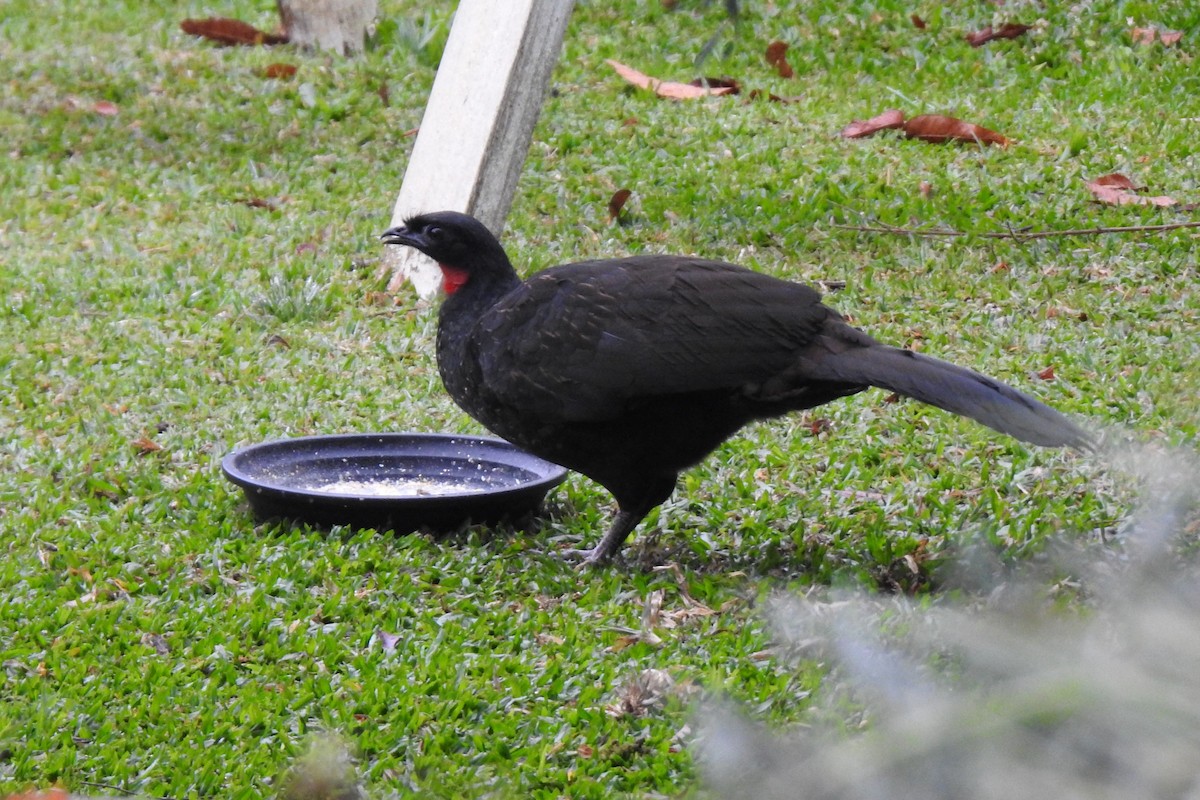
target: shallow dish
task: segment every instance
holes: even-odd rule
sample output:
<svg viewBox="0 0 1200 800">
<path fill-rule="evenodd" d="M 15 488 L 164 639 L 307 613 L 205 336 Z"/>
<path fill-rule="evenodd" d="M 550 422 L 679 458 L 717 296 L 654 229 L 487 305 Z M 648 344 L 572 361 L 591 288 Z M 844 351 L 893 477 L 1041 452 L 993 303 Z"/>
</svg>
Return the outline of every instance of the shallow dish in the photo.
<svg viewBox="0 0 1200 800">
<path fill-rule="evenodd" d="M 222 469 L 228 480 L 243 488 L 252 510 L 258 519 L 289 518 L 324 526 L 336 525 L 402 531 L 424 529 L 447 532 L 467 522 L 491 522 L 516 518 L 537 510 L 549 489 L 562 482 L 567 470 L 519 450 L 502 439 L 441 434 L 400 433 L 396 434 L 351 434 L 302 437 L 259 443 L 236 451 L 223 458 Z"/>
</svg>

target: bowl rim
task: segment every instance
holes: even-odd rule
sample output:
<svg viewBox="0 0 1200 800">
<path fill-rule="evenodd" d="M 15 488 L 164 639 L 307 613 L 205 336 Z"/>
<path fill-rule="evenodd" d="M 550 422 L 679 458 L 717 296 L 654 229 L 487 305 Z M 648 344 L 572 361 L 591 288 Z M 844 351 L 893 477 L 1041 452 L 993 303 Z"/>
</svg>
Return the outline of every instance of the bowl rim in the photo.
<svg viewBox="0 0 1200 800">
<path fill-rule="evenodd" d="M 547 491 L 565 480 L 568 469 L 529 453 L 498 437 L 469 434 L 413 432 L 389 432 L 385 433 L 350 433 L 309 435 L 272 439 L 236 448 L 221 459 L 221 470 L 230 482 L 246 490 L 309 502 L 353 502 L 357 505 L 380 506 L 427 505 L 460 502 L 466 499 L 486 498 L 499 501 L 509 495 L 521 495 L 538 490 Z M 441 492 L 429 495 L 387 495 L 324 491 L 270 480 L 263 473 L 252 468 L 253 459 L 278 451 L 297 451 L 321 454 L 324 449 L 335 453 L 354 444 L 375 444 L 374 449 L 365 449 L 359 455 L 386 455 L 391 451 L 412 454 L 394 446 L 413 442 L 431 445 L 458 443 L 467 451 L 472 448 L 481 449 L 483 453 L 503 453 L 517 458 L 495 462 L 535 473 L 535 479 L 483 491 Z M 428 455 L 435 457 L 440 455 L 435 448 Z M 463 452 L 460 457 L 470 458 L 473 453 Z"/>
</svg>

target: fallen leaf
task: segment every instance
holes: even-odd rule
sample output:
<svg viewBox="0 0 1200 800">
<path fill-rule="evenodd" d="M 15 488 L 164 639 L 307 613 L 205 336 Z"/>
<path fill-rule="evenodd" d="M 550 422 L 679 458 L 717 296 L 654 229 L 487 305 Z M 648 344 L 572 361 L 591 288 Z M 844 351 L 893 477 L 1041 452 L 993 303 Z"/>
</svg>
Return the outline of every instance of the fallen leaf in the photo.
<svg viewBox="0 0 1200 800">
<path fill-rule="evenodd" d="M 933 185 L 927 181 L 921 181 L 919 184 L 919 192 L 922 197 L 927 199 L 930 198 L 933 193 Z"/>
<path fill-rule="evenodd" d="M 651 77 L 633 68 L 609 58 L 607 62 L 626 81 L 640 88 L 653 90 L 658 96 L 670 99 L 695 99 L 708 96 L 715 96 L 735 93 L 731 87 L 708 87 L 676 82 L 664 81 Z"/>
<path fill-rule="evenodd" d="M 262 73 L 263 77 L 270 79 L 287 79 L 296 75 L 298 69 L 295 65 L 283 63 L 272 63 L 263 68 Z"/>
<path fill-rule="evenodd" d="M 382 629 L 376 629 L 375 638 L 384 653 L 389 654 L 394 653 L 401 638 L 399 634 L 387 632 Z"/>
<path fill-rule="evenodd" d="M 869 136 L 881 130 L 900 128 L 904 126 L 904 115 L 902 111 L 892 109 L 865 121 L 854 121 L 843 129 L 840 134 L 844 138 L 860 138 Z"/>
<path fill-rule="evenodd" d="M 1145 28 L 1135 27 L 1131 29 L 1131 38 L 1135 44 L 1153 44 L 1157 37 L 1157 31 L 1153 28 Z"/>
<path fill-rule="evenodd" d="M 250 24 L 234 19 L 213 17 L 205 19 L 184 19 L 179 26 L 187 34 L 205 38 L 224 45 L 271 45 L 287 43 L 288 39 L 286 35 L 271 34 L 260 30 Z"/>
<path fill-rule="evenodd" d="M 385 82 L 381 82 L 378 87 L 376 92 L 385 108 L 390 106 L 390 90 L 388 84 Z"/>
<path fill-rule="evenodd" d="M 1053 319 L 1062 316 L 1067 316 L 1082 321 L 1087 321 L 1088 317 L 1088 313 L 1064 306 L 1051 306 L 1046 308 L 1045 315 L 1046 319 Z"/>
<path fill-rule="evenodd" d="M 278 210 L 278 206 L 272 201 L 264 198 L 253 197 L 240 200 L 239 202 L 249 207 L 265 209 L 273 211 Z"/>
<path fill-rule="evenodd" d="M 912 14 L 910 18 L 911 22 L 917 29 L 922 30 L 926 29 L 927 23 L 921 17 L 916 14 Z"/>
<path fill-rule="evenodd" d="M 170 654 L 170 648 L 168 642 L 162 635 L 154 633 L 148 632 L 143 634 L 141 640 L 142 644 L 153 649 L 159 656 L 166 656 Z"/>
<path fill-rule="evenodd" d="M 6 795 L 6 800 L 69 800 L 70 796 L 68 792 L 64 789 L 58 788 L 54 788 L 44 791 L 30 791 L 22 793 Z"/>
<path fill-rule="evenodd" d="M 739 94 L 741 90 L 741 84 L 735 79 L 728 77 L 702 77 L 691 80 L 688 85 L 693 87 L 715 89 L 729 89 L 728 94 Z"/>
<path fill-rule="evenodd" d="M 1122 189 L 1132 191 L 1139 191 L 1145 188 L 1136 186 L 1131 179 L 1120 173 L 1111 173 L 1100 177 L 1089 183 L 1089 186 L 1093 185 L 1105 187 L 1111 187 L 1115 189 Z"/>
<path fill-rule="evenodd" d="M 93 106 L 93 111 L 98 114 L 104 116 L 114 116 L 119 113 L 119 109 L 117 105 L 109 101 L 97 101 Z"/>
<path fill-rule="evenodd" d="M 148 437 L 143 435 L 131 442 L 140 455 L 146 455 L 163 450 L 162 446 L 152 440 Z"/>
<path fill-rule="evenodd" d="M 803 95 L 789 96 L 781 96 L 756 89 L 747 94 L 750 100 L 755 100 L 765 96 L 769 101 L 787 104 L 795 103 L 803 100 Z"/>
<path fill-rule="evenodd" d="M 641 641 L 640 637 L 634 634 L 626 634 L 616 638 L 613 643 L 608 649 L 609 652 L 618 653 L 628 648 L 633 646 Z"/>
<path fill-rule="evenodd" d="M 788 49 L 788 44 L 781 41 L 773 41 L 768 46 L 766 52 L 766 59 L 769 64 L 774 67 L 779 75 L 784 78 L 790 78 L 794 77 L 794 71 L 786 59 L 786 53 Z"/>
<path fill-rule="evenodd" d="M 1053 366 L 1049 366 L 1037 373 L 1037 378 L 1047 381 L 1051 381 L 1055 380 L 1055 372 Z"/>
<path fill-rule="evenodd" d="M 1113 205 L 1151 205 L 1159 207 L 1169 207 L 1177 204 L 1176 200 L 1168 196 L 1148 196 L 1136 193 L 1144 190 L 1144 187 L 1138 187 L 1125 175 L 1113 172 L 1086 183 L 1088 189 L 1097 202 Z"/>
<path fill-rule="evenodd" d="M 623 188 L 615 192 L 610 199 L 608 206 L 608 210 L 610 221 L 617 221 L 621 217 L 621 213 L 626 203 L 632 195 L 631 189 Z"/>
<path fill-rule="evenodd" d="M 832 431 L 832 424 L 830 420 L 826 418 L 812 418 L 809 422 L 809 431 L 812 436 L 817 436 L 822 433 Z"/>
<path fill-rule="evenodd" d="M 1179 42 L 1183 35 L 1183 31 L 1160 31 L 1154 27 L 1143 28 L 1139 27 L 1133 27 L 1130 32 L 1131 38 L 1135 44 L 1150 45 L 1157 41 L 1168 47 L 1173 46 Z"/>
<path fill-rule="evenodd" d="M 678 694 L 675 680 L 668 671 L 659 669 L 645 669 L 620 689 L 617 700 L 605 708 L 606 713 L 613 718 L 642 716 L 661 707 L 671 696 Z"/>
<path fill-rule="evenodd" d="M 642 619 L 642 636 L 653 635 L 653 629 L 660 624 L 665 593 L 661 588 L 649 593 L 644 601 Z"/>
<path fill-rule="evenodd" d="M 951 141 L 958 141 L 1005 146 L 1010 142 L 1006 137 L 989 129 L 948 116 L 933 114 L 916 116 L 903 124 L 906 136 L 936 143 Z"/>
<path fill-rule="evenodd" d="M 976 32 L 966 34 L 965 38 L 972 47 L 980 47 L 989 42 L 999 39 L 1014 39 L 1030 30 L 1033 26 L 1016 23 L 1006 23 L 996 30 L 991 25 Z"/>
</svg>

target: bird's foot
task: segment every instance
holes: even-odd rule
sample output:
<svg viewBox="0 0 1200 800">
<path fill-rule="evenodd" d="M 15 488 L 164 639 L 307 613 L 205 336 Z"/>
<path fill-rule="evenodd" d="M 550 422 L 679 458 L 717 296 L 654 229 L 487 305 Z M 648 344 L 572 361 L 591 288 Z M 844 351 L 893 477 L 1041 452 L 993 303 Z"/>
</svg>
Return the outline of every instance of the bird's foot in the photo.
<svg viewBox="0 0 1200 800">
<path fill-rule="evenodd" d="M 575 562 L 575 568 L 580 571 L 604 565 L 609 559 L 609 555 L 602 551 L 600 547 L 585 549 L 571 549 L 560 551 L 559 556 L 569 562 Z"/>
<path fill-rule="evenodd" d="M 611 560 L 613 556 L 619 552 L 629 534 L 645 514 L 619 510 L 609 529 L 594 548 L 578 550 L 573 549 L 561 552 L 564 558 L 579 561 L 578 570 L 605 564 Z M 673 487 L 673 481 L 668 488 Z"/>
</svg>

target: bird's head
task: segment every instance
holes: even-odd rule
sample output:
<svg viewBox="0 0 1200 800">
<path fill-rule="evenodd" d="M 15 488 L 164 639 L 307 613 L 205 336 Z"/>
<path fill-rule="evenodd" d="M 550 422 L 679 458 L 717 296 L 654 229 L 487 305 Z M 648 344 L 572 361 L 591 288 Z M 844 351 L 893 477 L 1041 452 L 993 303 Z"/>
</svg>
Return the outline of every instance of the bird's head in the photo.
<svg viewBox="0 0 1200 800">
<path fill-rule="evenodd" d="M 470 215 L 451 211 L 442 211 L 408 217 L 403 226 L 393 227 L 382 234 L 381 239 L 386 244 L 413 247 L 437 262 L 443 273 L 443 286 L 448 294 L 452 294 L 469 282 L 483 277 L 508 278 L 515 275 L 508 259 L 496 237 L 479 221 Z"/>
</svg>

